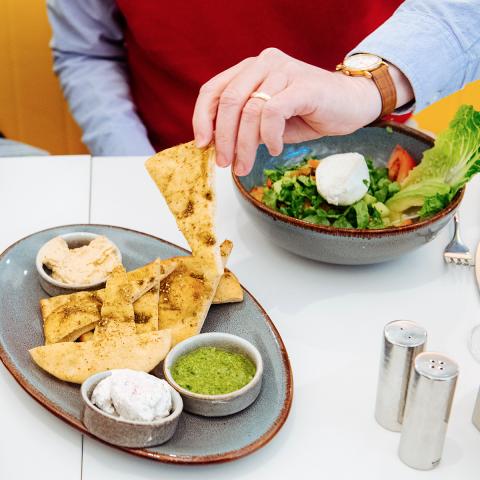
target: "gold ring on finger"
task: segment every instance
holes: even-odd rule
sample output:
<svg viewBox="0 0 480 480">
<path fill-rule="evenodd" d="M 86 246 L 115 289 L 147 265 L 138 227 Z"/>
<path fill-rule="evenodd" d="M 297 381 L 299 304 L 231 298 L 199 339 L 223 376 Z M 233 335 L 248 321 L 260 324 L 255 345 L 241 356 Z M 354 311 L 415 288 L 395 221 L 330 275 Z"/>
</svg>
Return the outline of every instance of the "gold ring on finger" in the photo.
<svg viewBox="0 0 480 480">
<path fill-rule="evenodd" d="M 257 98 L 267 101 L 271 100 L 272 97 L 268 94 L 264 92 L 260 91 L 254 91 L 250 96 L 250 98 Z"/>
</svg>

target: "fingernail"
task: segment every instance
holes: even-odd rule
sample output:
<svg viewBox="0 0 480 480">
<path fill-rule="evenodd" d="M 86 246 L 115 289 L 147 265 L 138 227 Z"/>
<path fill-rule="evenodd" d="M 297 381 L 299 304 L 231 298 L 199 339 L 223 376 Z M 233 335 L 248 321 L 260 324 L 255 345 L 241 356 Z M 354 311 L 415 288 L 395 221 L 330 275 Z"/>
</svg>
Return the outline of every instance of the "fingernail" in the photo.
<svg viewBox="0 0 480 480">
<path fill-rule="evenodd" d="M 227 167 L 229 163 L 227 159 L 222 155 L 217 153 L 216 160 L 217 165 L 220 167 Z"/>
<path fill-rule="evenodd" d="M 283 150 L 283 145 L 279 146 L 280 145 L 276 145 L 274 146 L 269 146 L 267 147 L 269 152 L 271 156 L 277 156 L 281 154 Z"/>
<path fill-rule="evenodd" d="M 208 142 L 206 138 L 205 137 L 201 135 L 197 135 L 195 138 L 195 143 L 197 147 L 198 148 L 202 148 L 206 146 L 207 146 Z"/>
<path fill-rule="evenodd" d="M 248 173 L 245 165 L 243 164 L 236 164 L 234 168 L 234 171 L 237 176 L 244 176 Z"/>
</svg>

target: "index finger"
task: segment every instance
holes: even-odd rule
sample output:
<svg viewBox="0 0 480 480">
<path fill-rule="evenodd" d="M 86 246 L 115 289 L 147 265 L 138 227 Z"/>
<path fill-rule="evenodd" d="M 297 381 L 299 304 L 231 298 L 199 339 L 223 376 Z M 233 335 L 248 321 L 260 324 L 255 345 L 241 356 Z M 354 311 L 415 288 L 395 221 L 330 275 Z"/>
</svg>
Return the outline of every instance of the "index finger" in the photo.
<svg viewBox="0 0 480 480">
<path fill-rule="evenodd" d="M 213 137 L 214 124 L 220 96 L 223 91 L 233 78 L 248 65 L 254 61 L 254 57 L 245 59 L 239 63 L 215 76 L 203 85 L 200 89 L 195 106 L 192 121 L 196 144 L 199 148 L 207 146 L 211 141 Z"/>
</svg>

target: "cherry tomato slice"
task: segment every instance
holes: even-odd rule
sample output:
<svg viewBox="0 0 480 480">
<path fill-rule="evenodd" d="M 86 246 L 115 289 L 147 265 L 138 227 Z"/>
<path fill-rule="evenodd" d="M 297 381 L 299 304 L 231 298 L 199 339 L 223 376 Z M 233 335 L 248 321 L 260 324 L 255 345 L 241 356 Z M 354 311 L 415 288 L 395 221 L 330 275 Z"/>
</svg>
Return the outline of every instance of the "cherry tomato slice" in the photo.
<svg viewBox="0 0 480 480">
<path fill-rule="evenodd" d="M 400 184 L 407 177 L 409 172 L 416 166 L 415 162 L 408 152 L 399 145 L 397 145 L 394 149 L 391 154 L 387 164 L 388 170 L 388 175 L 390 180 L 399 182 Z"/>
</svg>

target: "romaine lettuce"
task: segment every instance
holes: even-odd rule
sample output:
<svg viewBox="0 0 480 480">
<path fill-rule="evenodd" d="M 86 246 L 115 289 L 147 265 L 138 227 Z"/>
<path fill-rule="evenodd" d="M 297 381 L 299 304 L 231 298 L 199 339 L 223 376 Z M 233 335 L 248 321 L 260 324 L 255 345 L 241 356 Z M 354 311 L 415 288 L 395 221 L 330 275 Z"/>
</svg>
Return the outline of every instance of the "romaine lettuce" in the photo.
<svg viewBox="0 0 480 480">
<path fill-rule="evenodd" d="M 474 175 L 480 171 L 480 114 L 472 106 L 463 105 L 458 110 L 448 129 L 438 136 L 433 147 L 425 152 L 421 163 L 412 170 L 401 186 L 400 191 L 387 201 L 386 205 L 392 211 L 398 213 L 404 212 L 413 207 L 422 207 L 419 211 L 419 216 L 424 217 L 432 215 L 446 206 L 456 194 Z"/>
</svg>

